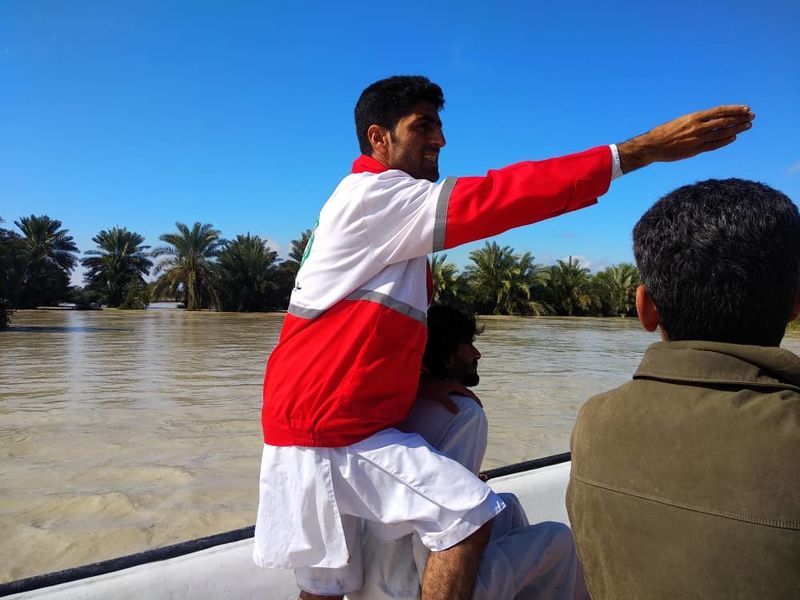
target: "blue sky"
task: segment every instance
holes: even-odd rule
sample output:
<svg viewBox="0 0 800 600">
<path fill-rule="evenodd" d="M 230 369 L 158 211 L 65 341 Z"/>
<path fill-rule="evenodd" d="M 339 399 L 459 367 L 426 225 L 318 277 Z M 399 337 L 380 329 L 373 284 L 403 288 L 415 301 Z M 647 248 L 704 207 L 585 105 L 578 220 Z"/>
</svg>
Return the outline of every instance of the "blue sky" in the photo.
<svg viewBox="0 0 800 600">
<path fill-rule="evenodd" d="M 800 199 L 800 1 L 632 3 L 596 2 L 319 2 L 123 1 L 107 2 L 6 0 L 0 4 L 0 214 L 7 228 L 22 215 L 45 214 L 61 220 L 83 252 L 94 247 L 90 239 L 101 230 L 120 225 L 143 234 L 151 247 L 178 222 L 211 222 L 227 239 L 248 232 L 262 236 L 285 257 L 292 239 L 314 223 L 320 207 L 357 154 L 351 111 L 361 89 L 376 79 L 399 73 L 425 73 L 444 88 L 447 102 L 442 117 L 448 143 L 440 158 L 441 175 L 473 175 L 520 160 L 546 158 L 628 138 L 680 114 L 726 103 L 750 104 L 757 115 L 754 128 L 732 146 L 685 162 L 652 166 L 619 179 L 596 207 L 500 235 L 499 243 L 533 253 L 539 263 L 572 255 L 583 257 L 593 269 L 631 259 L 630 230 L 641 213 L 661 195 L 680 185 L 711 177 L 737 176 L 762 181 Z M 478 243 L 449 251 L 449 258 L 461 266 Z"/>
</svg>

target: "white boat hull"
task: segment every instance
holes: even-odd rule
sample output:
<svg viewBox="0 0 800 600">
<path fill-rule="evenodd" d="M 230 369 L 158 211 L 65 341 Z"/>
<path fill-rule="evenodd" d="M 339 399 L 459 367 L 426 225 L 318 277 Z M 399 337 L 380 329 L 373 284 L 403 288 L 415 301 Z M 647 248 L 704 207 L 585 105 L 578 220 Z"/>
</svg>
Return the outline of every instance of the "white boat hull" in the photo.
<svg viewBox="0 0 800 600">
<path fill-rule="evenodd" d="M 28 599 L 47 600 L 157 600 L 164 599 L 221 600 L 295 600 L 299 593 L 291 571 L 257 568 L 252 561 L 252 537 L 168 558 L 61 583 L 47 585 L 48 578 L 53 581 L 64 580 L 65 575 L 60 573 L 0 585 L 0 595 L 16 600 Z M 513 493 L 518 496 L 527 513 L 530 522 L 553 521 L 568 523 L 565 502 L 565 494 L 569 476 L 570 462 L 562 462 L 494 478 L 489 482 L 495 491 Z"/>
</svg>

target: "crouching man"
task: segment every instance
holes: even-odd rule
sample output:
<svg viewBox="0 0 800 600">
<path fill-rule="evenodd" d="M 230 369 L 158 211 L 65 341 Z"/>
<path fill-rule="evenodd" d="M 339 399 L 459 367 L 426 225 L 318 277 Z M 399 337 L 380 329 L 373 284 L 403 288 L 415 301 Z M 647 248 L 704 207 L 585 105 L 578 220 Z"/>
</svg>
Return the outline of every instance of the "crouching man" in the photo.
<svg viewBox="0 0 800 600">
<path fill-rule="evenodd" d="M 472 596 L 473 600 L 519 600 L 545 598 L 550 600 L 588 598 L 570 529 L 562 523 L 546 522 L 530 526 L 524 510 L 513 494 L 500 493 L 506 507 L 494 520 L 490 539 L 481 557 Z M 456 411 L 450 410 L 441 402 L 418 397 L 401 429 L 419 434 L 432 446 L 447 457 L 457 461 L 477 476 L 486 450 L 488 434 L 488 420 L 479 400 L 473 395 L 449 394 Z M 420 598 L 420 583 L 429 553 L 416 534 L 386 542 L 369 533 L 369 526 L 364 537 L 364 584 L 360 592 L 347 595 L 349 600 L 414 600 Z M 474 343 L 478 330 L 474 317 L 449 306 L 432 306 L 427 313 L 428 337 L 422 363 L 431 383 L 450 381 L 470 388 L 479 384 L 478 363 L 481 355 Z"/>
<path fill-rule="evenodd" d="M 634 227 L 634 252 L 643 285 L 637 289 L 636 304 L 641 323 L 649 332 L 660 328 L 663 341 L 650 346 L 631 382 L 589 400 L 581 410 L 572 435 L 572 470 L 567 506 L 591 596 L 597 600 L 608 598 L 800 598 L 800 471 L 797 462 L 800 445 L 800 358 L 779 346 L 787 323 L 797 317 L 800 267 L 800 215 L 788 197 L 760 183 L 730 179 L 710 180 L 677 189 L 649 209 Z"/>
</svg>

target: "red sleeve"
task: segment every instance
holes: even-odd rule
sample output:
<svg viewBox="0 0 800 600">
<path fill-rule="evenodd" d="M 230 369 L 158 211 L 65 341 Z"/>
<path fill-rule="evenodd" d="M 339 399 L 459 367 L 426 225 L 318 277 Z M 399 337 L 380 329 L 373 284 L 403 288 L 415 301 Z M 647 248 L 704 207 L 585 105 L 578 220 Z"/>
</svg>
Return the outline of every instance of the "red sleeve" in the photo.
<svg viewBox="0 0 800 600">
<path fill-rule="evenodd" d="M 611 152 L 609 146 L 602 146 L 579 153 L 542 161 L 518 163 L 498 170 L 489 171 L 485 177 L 458 177 L 447 200 L 444 248 L 449 248 L 495 235 L 512 228 L 529 224 L 591 205 L 608 190 L 611 178 Z"/>
</svg>

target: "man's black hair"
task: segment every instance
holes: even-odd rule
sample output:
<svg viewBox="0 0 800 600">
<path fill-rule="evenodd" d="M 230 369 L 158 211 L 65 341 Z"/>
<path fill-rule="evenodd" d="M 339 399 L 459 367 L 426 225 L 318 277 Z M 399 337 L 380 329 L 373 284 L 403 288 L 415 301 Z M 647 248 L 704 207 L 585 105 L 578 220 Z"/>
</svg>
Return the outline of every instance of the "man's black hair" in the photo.
<svg viewBox="0 0 800 600">
<path fill-rule="evenodd" d="M 448 377 L 447 361 L 457 350 L 460 344 L 473 342 L 475 338 L 481 331 L 476 324 L 475 315 L 465 313 L 453 307 L 445 305 L 434 305 L 429 308 L 427 315 L 428 338 L 423 359 L 423 364 L 434 377 Z"/>
<path fill-rule="evenodd" d="M 356 131 L 361 153 L 367 155 L 372 155 L 372 148 L 366 133 L 370 125 L 376 124 L 393 132 L 399 120 L 410 113 L 412 108 L 421 101 L 431 103 L 439 111 L 444 105 L 443 89 L 424 76 L 393 76 L 373 83 L 363 91 L 355 107 L 355 119 Z"/>
<path fill-rule="evenodd" d="M 643 215 L 633 230 L 634 252 L 641 279 L 658 308 L 662 326 L 670 340 L 701 340 L 769 346 L 779 346 L 800 288 L 800 216 L 797 208 L 786 195 L 763 184 L 739 179 L 716 180 L 712 179 L 679 188 L 660 199 Z"/>
</svg>

